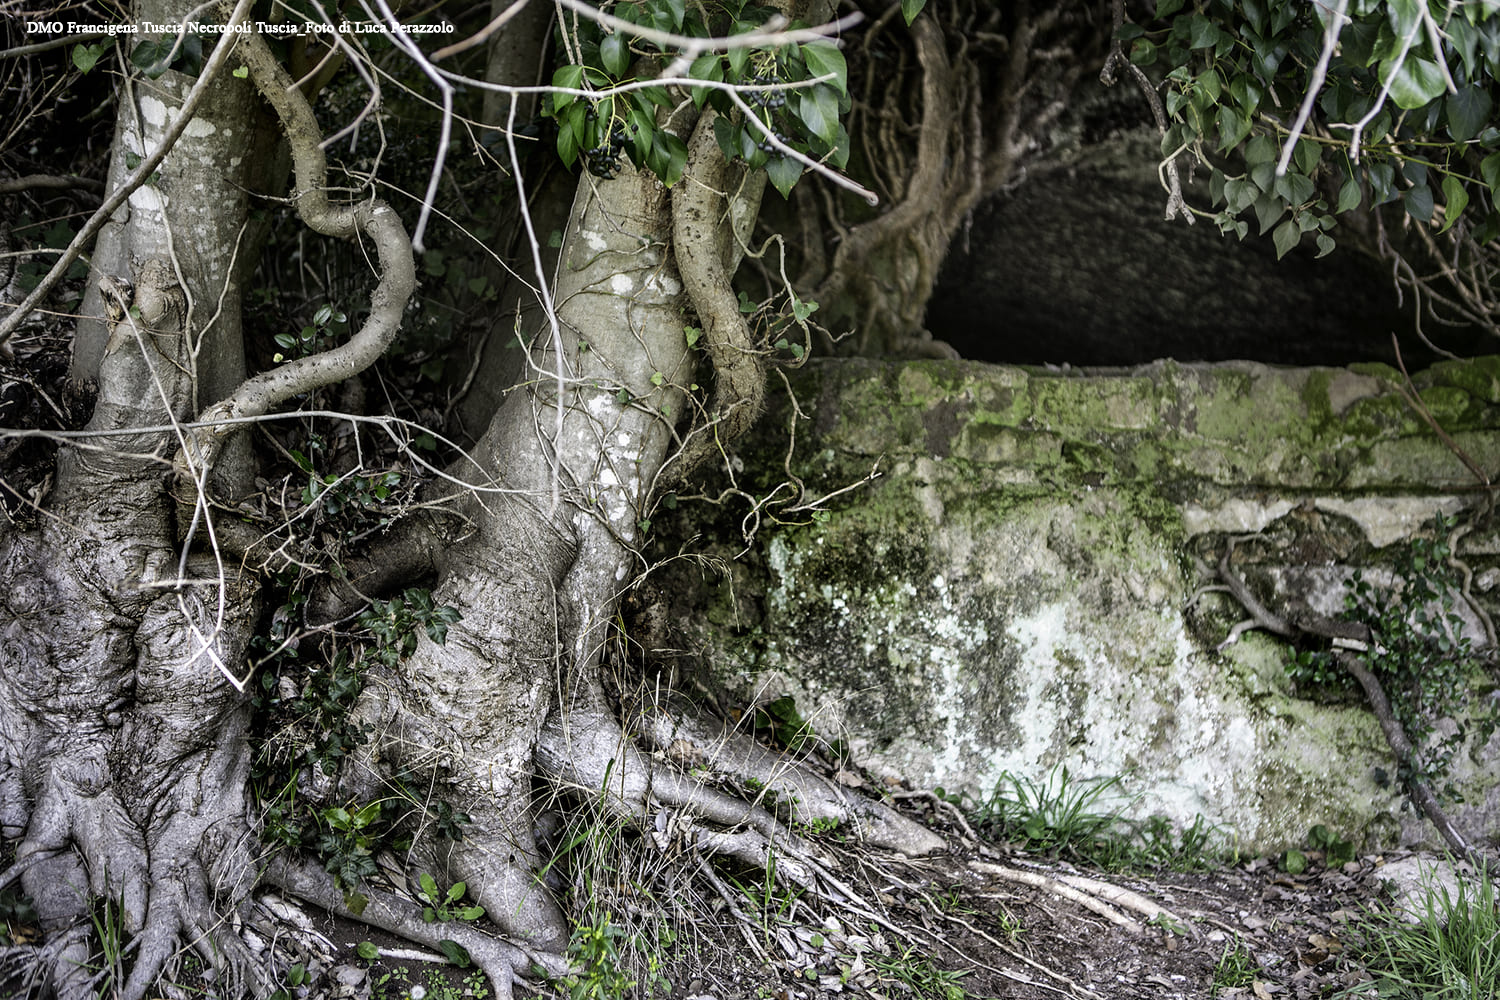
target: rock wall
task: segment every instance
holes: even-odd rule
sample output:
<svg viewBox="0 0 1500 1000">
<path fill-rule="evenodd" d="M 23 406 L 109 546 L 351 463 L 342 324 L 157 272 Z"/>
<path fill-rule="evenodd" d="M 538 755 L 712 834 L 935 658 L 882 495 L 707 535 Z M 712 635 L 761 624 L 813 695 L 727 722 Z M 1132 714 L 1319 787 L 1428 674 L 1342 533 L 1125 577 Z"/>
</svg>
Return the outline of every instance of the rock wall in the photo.
<svg viewBox="0 0 1500 1000">
<path fill-rule="evenodd" d="M 710 555 L 735 556 L 742 527 L 760 522 L 749 548 L 720 575 L 679 560 L 657 572 L 658 594 L 692 594 L 690 602 L 668 609 L 672 646 L 690 651 L 680 668 L 701 670 L 704 686 L 742 705 L 789 696 L 823 737 L 845 739 L 857 761 L 878 774 L 982 797 L 1005 771 L 1039 781 L 1064 764 L 1074 776 L 1122 776 L 1134 815 L 1164 814 L 1181 824 L 1202 816 L 1247 848 L 1270 850 L 1302 842 L 1315 822 L 1373 845 L 1433 840 L 1392 782 L 1393 763 L 1373 716 L 1358 701 L 1315 701 L 1289 684 L 1283 644 L 1253 630 L 1219 651 L 1243 611 L 1223 593 L 1202 590 L 1230 536 L 1255 536 L 1240 543 L 1241 571 L 1266 598 L 1293 592 L 1336 614 L 1350 566 L 1375 566 L 1440 512 L 1467 516 L 1481 499 L 1473 477 L 1402 398 L 1398 373 L 1376 364 L 1341 369 L 1159 363 L 1137 369 L 1062 373 L 962 362 L 846 362 L 811 364 L 792 381 L 803 412 L 790 469 L 812 497 L 840 489 L 879 467 L 879 479 L 830 501 L 827 515 L 788 511 L 746 518 L 744 506 L 678 507 L 678 529 L 715 540 Z M 1459 447 L 1483 469 L 1500 469 L 1500 358 L 1439 366 L 1417 376 L 1421 399 Z M 1499 734 L 1485 746 L 1466 746 L 1455 772 L 1468 803 L 1455 809 L 1460 825 L 1482 841 L 1500 832 Z M 1480 521 L 1459 540 L 1480 607 L 1500 612 L 1500 532 Z M 743 448 L 740 487 L 764 496 L 785 473 L 785 403 L 769 432 Z M 1476 675 L 1476 696 L 1495 699 L 1493 679 Z M 1482 620 L 1470 611 L 1469 630 L 1482 641 Z"/>
</svg>

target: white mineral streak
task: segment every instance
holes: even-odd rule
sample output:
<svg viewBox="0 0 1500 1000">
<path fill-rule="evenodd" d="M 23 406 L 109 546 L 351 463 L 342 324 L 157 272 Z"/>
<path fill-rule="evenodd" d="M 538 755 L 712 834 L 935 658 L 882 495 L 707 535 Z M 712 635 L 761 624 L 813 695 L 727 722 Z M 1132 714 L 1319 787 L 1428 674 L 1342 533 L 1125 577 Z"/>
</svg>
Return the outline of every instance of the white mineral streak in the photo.
<svg viewBox="0 0 1500 1000">
<path fill-rule="evenodd" d="M 167 121 L 167 109 L 165 104 L 159 99 L 148 94 L 141 97 L 140 102 L 141 117 L 150 125 L 159 128 L 164 127 Z"/>
<path fill-rule="evenodd" d="M 644 286 L 647 291 L 658 292 L 668 298 L 677 296 L 682 290 L 681 284 L 669 275 L 659 272 L 653 272 L 647 277 Z"/>
</svg>

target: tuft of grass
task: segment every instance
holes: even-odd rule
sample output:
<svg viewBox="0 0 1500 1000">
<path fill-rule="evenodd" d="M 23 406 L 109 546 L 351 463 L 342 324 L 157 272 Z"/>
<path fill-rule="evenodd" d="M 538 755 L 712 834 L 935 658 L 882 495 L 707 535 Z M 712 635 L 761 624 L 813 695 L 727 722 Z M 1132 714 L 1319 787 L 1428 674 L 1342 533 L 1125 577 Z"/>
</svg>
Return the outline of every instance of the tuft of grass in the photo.
<svg viewBox="0 0 1500 1000">
<path fill-rule="evenodd" d="M 1003 771 L 990 796 L 978 804 L 975 814 L 977 828 L 1034 852 L 1070 855 L 1089 860 L 1114 851 L 1114 842 L 1121 839 L 1122 822 L 1118 810 L 1102 808 L 1107 796 L 1120 788 L 1120 777 L 1077 780 L 1065 766 L 1039 782 Z"/>
<path fill-rule="evenodd" d="M 1221 990 L 1228 988 L 1241 988 L 1253 985 L 1258 968 L 1249 950 L 1237 935 L 1233 941 L 1226 941 L 1224 949 L 1214 968 L 1212 996 L 1217 997 Z"/>
<path fill-rule="evenodd" d="M 965 810 L 977 830 L 988 838 L 1013 843 L 1027 851 L 1069 858 L 1106 869 L 1136 868 L 1193 870 L 1214 865 L 1213 842 L 1217 840 L 1215 828 L 1200 816 L 1178 833 L 1167 818 L 1158 814 L 1141 823 L 1123 817 L 1120 810 L 1130 802 L 1123 794 L 1121 776 L 1078 780 L 1065 765 L 1039 782 L 1004 771 L 989 796 L 977 801 L 966 796 L 945 796 Z"/>
<path fill-rule="evenodd" d="M 1363 956 L 1370 980 L 1345 992 L 1343 996 L 1387 1000 L 1491 1000 L 1500 995 L 1500 905 L 1493 876 L 1484 872 L 1476 886 L 1468 887 L 1461 883 L 1453 895 L 1443 886 L 1429 886 L 1415 923 L 1410 923 L 1399 914 L 1387 913 L 1362 922 Z"/>
<path fill-rule="evenodd" d="M 953 971 L 936 968 L 929 959 L 919 956 L 912 948 L 902 947 L 899 954 L 874 958 L 872 964 L 884 977 L 900 986 L 904 991 L 929 1000 L 965 1000 L 966 994 L 961 982 L 968 970 Z"/>
</svg>

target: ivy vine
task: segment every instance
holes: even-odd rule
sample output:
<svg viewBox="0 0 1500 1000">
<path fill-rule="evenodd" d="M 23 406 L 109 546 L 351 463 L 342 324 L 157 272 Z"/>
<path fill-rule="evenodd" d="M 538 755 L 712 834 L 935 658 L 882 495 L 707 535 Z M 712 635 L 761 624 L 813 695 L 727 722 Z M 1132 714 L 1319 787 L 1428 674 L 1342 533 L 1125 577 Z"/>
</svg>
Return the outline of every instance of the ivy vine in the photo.
<svg viewBox="0 0 1500 1000">
<path fill-rule="evenodd" d="M 1487 243 L 1500 234 L 1500 132 L 1491 121 L 1500 62 L 1500 4 L 1492 0 L 1441 3 L 1436 0 L 1356 0 L 1315 4 L 1289 0 L 1159 0 L 1149 22 L 1122 24 L 1117 33 L 1137 67 L 1165 66 L 1163 157 L 1190 154 L 1209 166 L 1210 216 L 1223 231 L 1244 238 L 1252 215 L 1262 234 L 1270 232 L 1279 256 L 1311 238 L 1320 256 L 1333 250 L 1335 217 L 1356 208 L 1399 202 L 1410 219 L 1444 232 L 1463 222 L 1476 243 Z M 1314 94 L 1306 127 L 1298 131 L 1289 160 L 1282 162 L 1308 90 Z"/>
<path fill-rule="evenodd" d="M 849 137 L 841 118 L 850 109 L 845 58 L 834 42 L 822 40 L 763 47 L 735 47 L 700 54 L 688 65 L 687 76 L 706 85 L 689 88 L 694 106 L 716 110 L 715 136 L 726 157 L 765 170 L 772 184 L 786 197 L 805 168 L 792 152 L 842 170 L 849 158 Z M 688 152 L 683 140 L 666 127 L 666 113 L 677 104 L 667 87 L 653 82 L 667 53 L 654 43 L 585 18 L 567 25 L 558 47 L 573 58 L 555 71 L 546 113 L 557 121 L 557 153 L 569 168 L 581 159 L 592 174 L 607 179 L 616 175 L 622 155 L 670 187 L 682 179 Z M 613 17 L 632 25 L 694 37 L 732 37 L 760 30 L 777 11 L 741 0 L 688 6 L 684 0 L 629 0 L 604 6 Z M 793 21 L 788 27 L 794 30 L 807 26 Z"/>
</svg>

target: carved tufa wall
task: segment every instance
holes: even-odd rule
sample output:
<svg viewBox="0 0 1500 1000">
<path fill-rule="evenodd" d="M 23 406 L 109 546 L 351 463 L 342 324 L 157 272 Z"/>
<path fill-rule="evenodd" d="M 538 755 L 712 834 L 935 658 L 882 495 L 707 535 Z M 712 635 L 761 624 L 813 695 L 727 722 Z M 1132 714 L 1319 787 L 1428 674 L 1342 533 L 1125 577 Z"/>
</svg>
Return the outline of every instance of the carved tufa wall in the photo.
<svg viewBox="0 0 1500 1000">
<path fill-rule="evenodd" d="M 1382 365 L 1291 369 L 1244 363 L 1193 366 L 1162 361 L 1142 368 L 1063 373 L 961 362 L 811 364 L 793 379 L 807 421 L 799 421 L 792 469 L 814 496 L 857 481 L 878 465 L 879 479 L 832 502 L 827 517 L 782 525 L 764 519 L 747 552 L 720 575 L 681 562 L 657 573 L 672 578 L 657 594 L 690 594 L 666 616 L 681 625 L 662 645 L 688 650 L 678 669 L 698 670 L 706 688 L 741 706 L 789 695 L 822 736 L 846 740 L 859 764 L 884 777 L 983 796 L 1004 770 L 1038 781 L 1065 764 L 1075 777 L 1123 776 L 1131 814 L 1189 823 L 1200 815 L 1251 850 L 1298 845 L 1316 822 L 1373 845 L 1435 840 L 1392 783 L 1393 763 L 1374 718 L 1358 701 L 1319 700 L 1287 681 L 1282 644 L 1257 631 L 1217 649 L 1244 613 L 1223 592 L 1201 592 L 1229 536 L 1255 534 L 1240 570 L 1264 597 L 1295 593 L 1336 614 L 1350 567 L 1375 566 L 1438 513 L 1470 514 L 1482 499 L 1469 472 L 1401 397 L 1399 374 Z M 1437 366 L 1416 376 L 1422 400 L 1459 446 L 1484 469 L 1500 470 L 1500 358 Z M 1485 746 L 1466 746 L 1455 770 L 1468 803 L 1453 810 L 1462 829 L 1482 842 L 1500 831 L 1499 734 Z M 1500 612 L 1500 532 L 1478 521 L 1458 545 L 1480 607 Z M 767 491 L 783 474 L 785 407 L 744 450 L 741 485 Z M 740 551 L 743 508 L 684 506 L 674 532 L 707 536 L 726 559 Z M 1496 698 L 1494 678 L 1475 676 L 1476 697 Z M 1481 619 L 1468 610 L 1471 634 L 1482 641 Z"/>
</svg>

